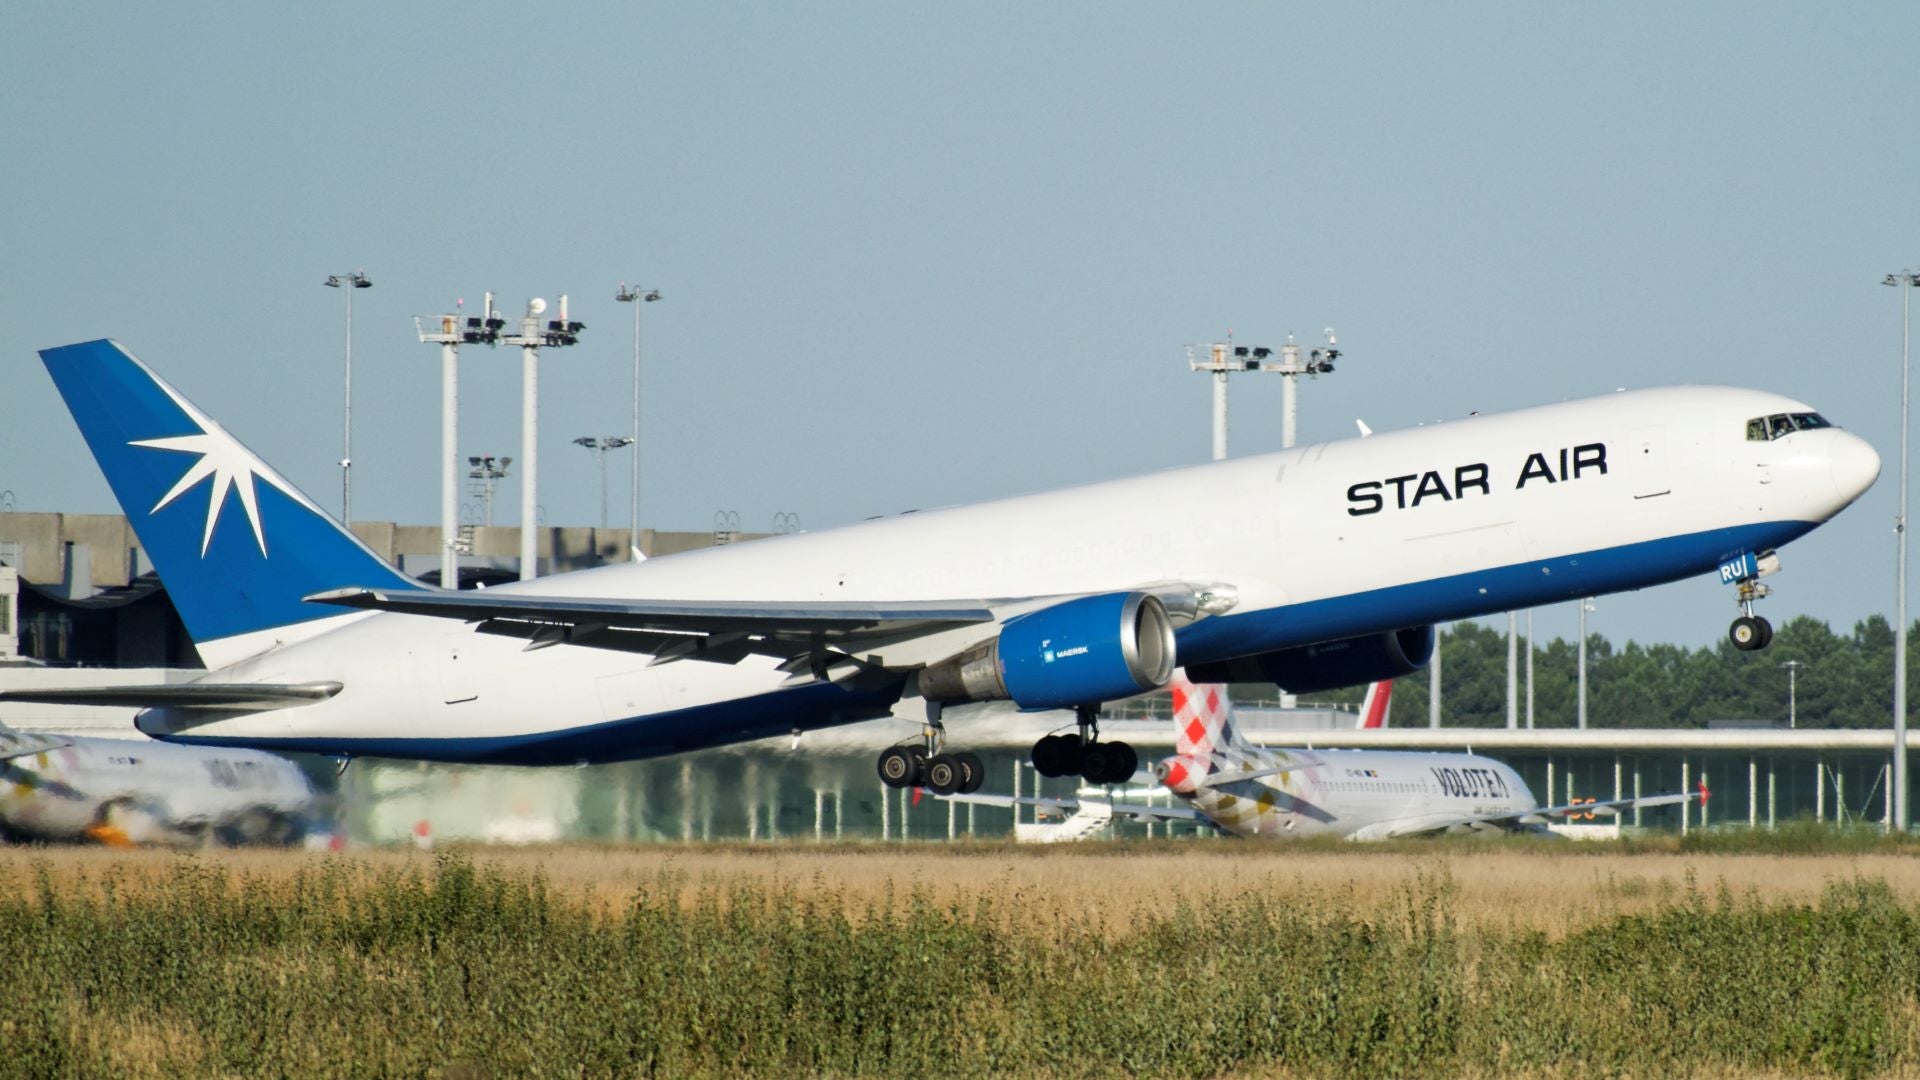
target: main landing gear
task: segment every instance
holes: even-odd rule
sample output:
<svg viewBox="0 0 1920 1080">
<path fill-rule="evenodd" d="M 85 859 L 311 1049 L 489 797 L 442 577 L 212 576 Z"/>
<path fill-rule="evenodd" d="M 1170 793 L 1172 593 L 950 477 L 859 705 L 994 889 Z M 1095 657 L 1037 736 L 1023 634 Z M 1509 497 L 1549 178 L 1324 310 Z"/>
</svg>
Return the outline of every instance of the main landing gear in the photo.
<svg viewBox="0 0 1920 1080">
<path fill-rule="evenodd" d="M 1079 775 L 1091 784 L 1119 784 L 1131 780 L 1138 768 L 1139 758 L 1135 749 L 1125 742 L 1098 742 L 1097 706 L 1076 707 L 1077 734 L 1046 735 L 1031 750 L 1031 760 L 1036 771 L 1043 777 L 1057 777 Z"/>
<path fill-rule="evenodd" d="M 896 745 L 883 750 L 877 762 L 877 770 L 883 783 L 892 788 L 926 787 L 938 795 L 969 794 L 978 791 L 985 781 L 984 762 L 973 752 L 947 752 L 944 748 L 945 731 L 941 719 L 943 705 L 931 700 L 927 704 L 928 719 L 922 734 L 922 745 Z"/>
<path fill-rule="evenodd" d="M 938 795 L 971 794 L 983 786 L 985 777 L 982 759 L 970 752 L 948 752 L 944 748 L 943 704 L 929 700 L 921 744 L 894 745 L 881 752 L 876 767 L 882 782 L 891 788 L 926 787 Z M 1035 743 L 1030 756 L 1036 771 L 1043 777 L 1082 776 L 1088 783 L 1108 785 L 1131 781 L 1139 766 L 1138 752 L 1126 742 L 1099 742 L 1097 726 L 1098 707 L 1090 705 L 1076 708 L 1077 734 L 1048 735 Z"/>
</svg>

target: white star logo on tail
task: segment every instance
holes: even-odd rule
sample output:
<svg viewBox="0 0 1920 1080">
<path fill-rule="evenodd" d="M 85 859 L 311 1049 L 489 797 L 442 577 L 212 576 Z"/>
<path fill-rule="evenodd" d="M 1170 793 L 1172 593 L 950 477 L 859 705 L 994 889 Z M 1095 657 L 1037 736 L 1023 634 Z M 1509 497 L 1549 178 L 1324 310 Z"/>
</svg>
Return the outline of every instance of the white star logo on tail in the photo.
<svg viewBox="0 0 1920 1080">
<path fill-rule="evenodd" d="M 199 455 L 173 486 L 148 513 L 157 513 L 202 481 L 212 477 L 201 554 L 205 558 L 229 489 L 238 493 L 262 557 L 267 555 L 255 484 L 256 477 L 310 508 L 312 504 L 220 427 L 163 381 L 155 381 L 201 430 L 198 434 L 132 441 L 131 446 Z"/>
</svg>

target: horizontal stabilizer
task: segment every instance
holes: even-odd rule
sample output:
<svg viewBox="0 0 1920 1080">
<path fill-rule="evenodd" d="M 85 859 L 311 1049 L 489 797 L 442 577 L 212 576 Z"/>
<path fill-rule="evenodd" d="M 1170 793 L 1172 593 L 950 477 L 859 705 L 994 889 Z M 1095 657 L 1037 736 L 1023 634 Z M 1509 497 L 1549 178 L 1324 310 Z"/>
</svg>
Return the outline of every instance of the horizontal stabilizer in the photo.
<svg viewBox="0 0 1920 1080">
<path fill-rule="evenodd" d="M 1298 769 L 1299 765 L 1287 765 L 1245 770 L 1215 772 L 1200 778 L 1198 786 L 1212 788 L 1229 784 L 1263 778 Z"/>
<path fill-rule="evenodd" d="M 294 684 L 216 684 L 198 683 L 0 691 L 0 701 L 77 706 L 195 709 L 238 711 L 264 711 L 308 705 L 331 698 L 343 688 L 340 682 L 326 681 Z"/>
<path fill-rule="evenodd" d="M 0 761 L 44 753 L 71 745 L 71 740 L 35 733 L 20 732 L 0 728 Z"/>
</svg>

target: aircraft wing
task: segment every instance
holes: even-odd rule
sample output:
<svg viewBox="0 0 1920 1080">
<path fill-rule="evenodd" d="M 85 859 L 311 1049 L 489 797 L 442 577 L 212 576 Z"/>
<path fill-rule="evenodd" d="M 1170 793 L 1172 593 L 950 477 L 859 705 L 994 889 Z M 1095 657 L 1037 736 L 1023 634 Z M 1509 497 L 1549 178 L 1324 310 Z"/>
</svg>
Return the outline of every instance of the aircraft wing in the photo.
<svg viewBox="0 0 1920 1080">
<path fill-rule="evenodd" d="M 1611 818 L 1636 807 L 1643 809 L 1688 802 L 1699 797 L 1691 793 L 1666 794 L 1542 807 L 1516 814 L 1433 813 L 1370 825 L 1355 833 L 1354 839 L 1381 839 L 1435 832 L 1456 828 L 1491 828 L 1510 829 L 1547 824 L 1550 818 L 1566 818 L 1576 814 L 1590 814 Z"/>
<path fill-rule="evenodd" d="M 493 594 L 487 591 L 457 592 L 387 590 L 352 587 L 309 595 L 307 601 L 346 607 L 457 619 L 478 624 L 479 631 L 529 639 L 529 649 L 564 643 L 648 653 L 659 662 L 692 658 L 733 664 L 751 653 L 794 659 L 829 649 L 846 650 L 994 621 L 997 614 L 982 601 L 877 603 L 841 602 L 654 601 Z"/>
<path fill-rule="evenodd" d="M 58 705 L 246 711 L 264 711 L 310 704 L 332 697 L 343 688 L 337 681 L 289 684 L 196 683 L 0 691 L 0 700 Z"/>
<path fill-rule="evenodd" d="M 0 727 L 0 761 L 42 753 L 72 745 L 71 740 L 37 733 L 19 732 Z"/>
<path fill-rule="evenodd" d="M 779 658 L 780 669 L 798 678 L 829 677 L 835 669 L 857 673 L 908 668 L 946 658 L 974 642 L 962 638 L 970 628 L 986 626 L 1068 599 L 1072 595 L 900 602 L 818 601 L 654 600 L 375 588 L 355 586 L 306 595 L 308 603 L 462 620 L 481 632 L 526 639 L 530 650 L 563 643 L 650 654 L 652 665 L 688 659 L 733 664 L 752 654 Z M 1169 581 L 1134 587 L 1156 595 L 1181 624 L 1223 612 L 1237 604 L 1236 591 L 1224 584 Z M 871 658 L 885 648 L 885 660 Z"/>
<path fill-rule="evenodd" d="M 1031 806 L 1054 810 L 1064 814 L 1073 814 L 1085 801 L 1110 808 L 1115 818 L 1127 818 L 1139 821 L 1178 821 L 1211 823 L 1210 819 L 1192 808 L 1177 806 L 1159 807 L 1098 799 L 1079 800 L 1075 799 L 1031 796 L 1014 796 L 991 794 L 957 794 L 935 797 L 951 801 L 1003 807 Z"/>
<path fill-rule="evenodd" d="M 1548 818 L 1563 818 L 1576 814 L 1590 814 L 1607 817 L 1617 816 L 1623 811 L 1686 803 L 1699 798 L 1698 793 L 1670 793 L 1636 798 L 1631 797 L 1614 800 L 1600 800 L 1584 803 L 1573 803 L 1541 808 L 1507 820 L 1530 825 L 1546 823 Z"/>
</svg>

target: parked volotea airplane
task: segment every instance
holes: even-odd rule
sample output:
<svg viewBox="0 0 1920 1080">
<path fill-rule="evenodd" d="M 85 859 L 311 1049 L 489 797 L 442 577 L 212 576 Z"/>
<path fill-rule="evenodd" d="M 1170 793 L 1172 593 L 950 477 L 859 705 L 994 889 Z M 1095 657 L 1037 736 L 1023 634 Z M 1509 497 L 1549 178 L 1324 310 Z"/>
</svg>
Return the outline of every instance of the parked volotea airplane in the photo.
<svg viewBox="0 0 1920 1080">
<path fill-rule="evenodd" d="M 98 843 L 114 846 L 286 845 L 299 842 L 321 823 L 320 797 L 302 770 L 284 758 L 251 749 L 176 746 L 156 741 L 15 731 L 0 725 L 0 839 L 63 843 Z"/>
<path fill-rule="evenodd" d="M 1289 838 L 1330 834 L 1358 841 L 1442 832 L 1546 832 L 1549 822 L 1616 817 L 1623 811 L 1684 803 L 1696 796 L 1686 792 L 1541 806 L 1516 771 L 1501 761 L 1470 753 L 1264 748 L 1250 741 L 1233 721 L 1226 685 L 1197 685 L 1177 673 L 1170 687 L 1175 753 L 1152 766 L 1160 788 L 1182 802 L 1164 806 L 1094 794 L 1064 797 L 953 793 L 943 798 L 1004 807 L 1028 806 L 1068 817 L 1037 837 L 1080 840 L 1116 820 L 1204 823 L 1233 836 Z M 1383 681 L 1371 687 L 1358 727 L 1382 727 L 1391 684 Z"/>
<path fill-rule="evenodd" d="M 1771 631 L 1753 611 L 1780 547 L 1832 517 L 1872 485 L 1881 464 L 1873 449 L 1800 402 L 1764 391 L 1697 386 L 1628 391 L 1064 489 L 459 592 L 424 587 L 387 564 L 124 348 L 103 340 L 43 350 L 42 358 L 211 670 L 191 685 L 9 692 L 11 700 L 137 706 L 139 730 L 176 743 L 466 762 L 569 764 L 649 757 L 886 716 L 906 698 L 926 703 L 921 733 L 882 752 L 877 766 L 886 784 L 975 791 L 983 778 L 977 756 L 945 746 L 943 709 L 987 700 L 1075 712 L 1078 734 L 1035 745 L 1035 758 L 1099 784 L 1134 775 L 1138 753 L 1097 736 L 1100 704 L 1166 686 L 1179 665 L 1198 683 L 1268 681 L 1298 694 L 1412 673 L 1429 658 L 1436 623 L 1718 573 L 1736 587 L 1735 645 L 1764 647 Z M 1202 525 L 1163 511 L 1179 504 L 1207 507 Z"/>
</svg>

